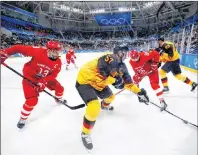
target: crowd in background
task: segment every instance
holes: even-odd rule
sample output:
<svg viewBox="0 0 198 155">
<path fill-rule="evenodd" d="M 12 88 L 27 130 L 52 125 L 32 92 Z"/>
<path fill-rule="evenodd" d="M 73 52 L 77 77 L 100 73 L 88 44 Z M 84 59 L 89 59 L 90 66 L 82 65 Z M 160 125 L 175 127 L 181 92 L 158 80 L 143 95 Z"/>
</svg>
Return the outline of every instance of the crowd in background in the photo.
<svg viewBox="0 0 198 155">
<path fill-rule="evenodd" d="M 79 50 L 112 50 L 112 47 L 119 44 L 126 44 L 132 49 L 147 50 L 156 46 L 156 42 L 157 36 L 164 35 L 164 38 L 173 41 L 180 50 L 183 43 L 183 52 L 186 53 L 187 41 L 188 43 L 190 38 L 191 42 L 191 47 L 188 53 L 196 53 L 197 55 L 197 50 L 193 50 L 198 48 L 198 25 L 196 22 L 195 24 L 192 37 L 190 35 L 191 31 L 191 27 L 185 29 L 185 38 L 186 39 L 182 40 L 182 36 L 183 34 L 182 29 L 178 32 L 173 32 L 175 33 L 169 32 L 171 28 L 163 28 L 156 33 L 154 29 L 146 29 L 140 32 L 135 36 L 132 31 L 121 31 L 99 32 L 73 32 L 69 31 L 63 32 L 59 31 L 59 32 L 50 29 L 39 27 L 41 28 L 36 28 L 32 26 L 24 26 L 13 23 L 5 20 L 1 20 L 1 26 L 11 31 L 13 36 L 7 36 L 1 33 L 1 48 L 6 48 L 12 45 L 19 44 L 31 45 L 36 46 L 44 46 L 48 40 L 57 40 L 61 42 L 65 46 L 71 46 Z"/>
</svg>

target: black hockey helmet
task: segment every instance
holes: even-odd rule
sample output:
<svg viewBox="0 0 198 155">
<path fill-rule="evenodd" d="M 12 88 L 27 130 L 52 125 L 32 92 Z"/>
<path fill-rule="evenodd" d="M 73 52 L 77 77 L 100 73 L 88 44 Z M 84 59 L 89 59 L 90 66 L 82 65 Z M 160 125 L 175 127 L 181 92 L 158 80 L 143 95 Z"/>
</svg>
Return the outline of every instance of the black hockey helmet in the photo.
<svg viewBox="0 0 198 155">
<path fill-rule="evenodd" d="M 115 54 L 118 54 L 119 52 L 123 52 L 127 53 L 129 50 L 130 49 L 126 46 L 116 46 L 113 50 L 114 55 Z"/>
<path fill-rule="evenodd" d="M 164 43 L 164 38 L 163 37 L 159 37 L 158 40 L 159 41 L 163 41 Z"/>
<path fill-rule="evenodd" d="M 113 53 L 117 55 L 118 55 L 118 57 L 122 60 L 120 61 L 124 61 L 127 57 L 127 53 L 129 52 L 129 50 L 128 46 L 124 45 L 123 46 L 121 45 L 122 46 L 117 46 L 113 49 Z"/>
</svg>

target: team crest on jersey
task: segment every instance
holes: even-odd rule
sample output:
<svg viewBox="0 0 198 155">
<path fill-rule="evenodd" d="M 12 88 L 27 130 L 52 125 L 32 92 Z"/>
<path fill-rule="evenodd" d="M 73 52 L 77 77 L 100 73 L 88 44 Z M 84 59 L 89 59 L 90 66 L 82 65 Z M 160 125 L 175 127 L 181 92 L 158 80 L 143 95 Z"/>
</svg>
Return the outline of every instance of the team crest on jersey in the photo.
<svg viewBox="0 0 198 155">
<path fill-rule="evenodd" d="M 166 45 L 165 48 L 166 49 L 170 48 L 170 45 Z"/>
<path fill-rule="evenodd" d="M 55 63 L 54 68 L 57 68 L 58 66 L 58 64 L 56 64 Z"/>
</svg>

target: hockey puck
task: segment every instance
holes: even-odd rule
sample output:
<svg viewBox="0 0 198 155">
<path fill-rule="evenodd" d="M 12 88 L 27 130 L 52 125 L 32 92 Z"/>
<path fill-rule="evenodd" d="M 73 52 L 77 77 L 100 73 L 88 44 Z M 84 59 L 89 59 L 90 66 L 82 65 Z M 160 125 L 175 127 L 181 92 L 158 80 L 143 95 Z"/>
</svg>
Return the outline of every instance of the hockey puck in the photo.
<svg viewBox="0 0 198 155">
<path fill-rule="evenodd" d="M 186 120 L 182 121 L 186 124 L 188 124 L 188 122 Z"/>
</svg>

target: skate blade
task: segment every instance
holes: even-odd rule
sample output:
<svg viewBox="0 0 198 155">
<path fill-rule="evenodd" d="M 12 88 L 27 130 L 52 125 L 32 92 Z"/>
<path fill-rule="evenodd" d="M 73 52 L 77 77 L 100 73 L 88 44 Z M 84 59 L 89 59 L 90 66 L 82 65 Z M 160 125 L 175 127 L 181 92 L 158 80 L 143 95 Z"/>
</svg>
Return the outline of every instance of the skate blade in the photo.
<svg viewBox="0 0 198 155">
<path fill-rule="evenodd" d="M 195 96 L 186 96 L 179 94 L 164 94 L 164 97 L 166 97 L 170 98 L 168 97 L 173 98 L 198 98 Z M 196 92 L 191 93 L 194 94 Z"/>
<path fill-rule="evenodd" d="M 22 132 L 26 129 L 26 125 L 22 128 L 18 128 L 16 125 L 16 127 L 18 131 L 18 132 Z"/>
<path fill-rule="evenodd" d="M 86 152 L 90 155 L 92 154 L 92 150 L 90 150 L 83 146 Z"/>
<path fill-rule="evenodd" d="M 197 93 L 197 89 L 192 90 L 194 91 L 190 91 L 193 93 Z"/>
<path fill-rule="evenodd" d="M 167 108 L 160 108 L 160 112 L 163 113 L 166 111 L 164 110 L 168 110 L 168 106 L 165 107 Z"/>
<path fill-rule="evenodd" d="M 90 154 L 91 155 L 92 151 L 93 150 L 89 150 L 87 149 L 88 154 Z"/>
<path fill-rule="evenodd" d="M 163 92 L 163 94 L 171 94 L 171 92 L 170 91 L 167 91 Z"/>
</svg>

